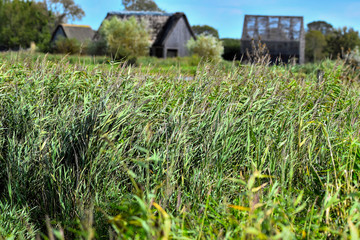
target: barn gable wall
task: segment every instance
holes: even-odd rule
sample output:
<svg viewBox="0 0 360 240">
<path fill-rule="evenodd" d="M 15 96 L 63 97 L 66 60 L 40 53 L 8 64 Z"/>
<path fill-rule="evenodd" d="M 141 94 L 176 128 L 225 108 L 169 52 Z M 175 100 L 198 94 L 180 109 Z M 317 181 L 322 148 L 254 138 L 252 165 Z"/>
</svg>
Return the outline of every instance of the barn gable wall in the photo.
<svg viewBox="0 0 360 240">
<path fill-rule="evenodd" d="M 65 39 L 66 35 L 62 27 L 58 27 L 55 33 L 54 34 L 51 42 L 54 43 L 55 43 L 59 38 L 64 37 Z"/>
<path fill-rule="evenodd" d="M 182 17 L 177 23 L 170 34 L 166 40 L 164 45 L 165 49 L 164 50 L 166 54 L 169 50 L 170 55 L 171 54 L 171 50 L 177 50 L 177 56 L 182 57 L 190 55 L 186 47 L 186 45 L 187 41 L 191 39 L 192 35 L 184 19 L 184 17 Z"/>
</svg>

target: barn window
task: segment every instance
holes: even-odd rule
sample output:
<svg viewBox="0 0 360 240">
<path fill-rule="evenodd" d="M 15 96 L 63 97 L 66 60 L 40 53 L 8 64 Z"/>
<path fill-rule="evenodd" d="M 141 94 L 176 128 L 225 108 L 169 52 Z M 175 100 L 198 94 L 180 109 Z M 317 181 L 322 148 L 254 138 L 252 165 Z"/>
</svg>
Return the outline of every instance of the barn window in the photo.
<svg viewBox="0 0 360 240">
<path fill-rule="evenodd" d="M 177 57 L 178 55 L 178 49 L 167 49 L 167 57 L 169 58 L 173 57 Z"/>
<path fill-rule="evenodd" d="M 163 54 L 163 48 L 155 48 L 155 56 L 160 58 L 164 57 Z"/>
</svg>

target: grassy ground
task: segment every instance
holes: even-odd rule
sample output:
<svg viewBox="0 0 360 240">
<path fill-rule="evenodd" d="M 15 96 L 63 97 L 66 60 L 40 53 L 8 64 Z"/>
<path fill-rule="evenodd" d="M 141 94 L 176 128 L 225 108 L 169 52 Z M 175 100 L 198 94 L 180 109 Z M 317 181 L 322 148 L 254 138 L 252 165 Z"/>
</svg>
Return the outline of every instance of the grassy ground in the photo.
<svg viewBox="0 0 360 240">
<path fill-rule="evenodd" d="M 324 62 L 317 65 L 295 66 L 268 66 L 263 63 L 250 65 L 226 64 L 205 64 L 197 67 L 192 79 L 182 80 L 178 75 L 185 75 L 179 67 L 167 73 L 158 73 L 150 67 L 126 67 L 119 64 L 83 64 L 64 58 L 54 61 L 50 58 L 1 55 L 0 74 L 0 239 L 31 239 L 37 235 L 47 239 L 292 239 L 358 239 L 360 224 L 359 180 L 360 164 L 359 88 L 356 73 L 341 62 Z"/>
<path fill-rule="evenodd" d="M 161 59 L 153 57 L 141 57 L 137 58 L 133 66 L 142 69 L 144 73 L 155 75 L 160 74 L 165 75 L 174 74 L 178 75 L 179 74 L 187 76 L 195 76 L 199 63 L 203 61 L 199 57 L 193 56 L 194 57 L 189 57 Z M 78 65 L 87 66 L 87 69 L 102 65 L 102 67 L 109 69 L 114 65 L 122 65 L 125 63 L 120 61 L 114 62 L 109 57 L 103 56 L 89 56 L 67 55 L 66 56 L 59 54 L 45 54 L 39 53 L 33 54 L 25 51 L 23 52 L 10 52 L 0 53 L 1 60 L 22 61 L 25 59 L 31 59 L 35 62 L 38 58 L 42 58 L 46 57 L 47 60 L 54 63 L 61 61 L 65 58 L 65 61 L 73 65 Z M 220 68 L 229 70 L 234 65 L 230 62 L 224 61 L 217 66 Z"/>
</svg>

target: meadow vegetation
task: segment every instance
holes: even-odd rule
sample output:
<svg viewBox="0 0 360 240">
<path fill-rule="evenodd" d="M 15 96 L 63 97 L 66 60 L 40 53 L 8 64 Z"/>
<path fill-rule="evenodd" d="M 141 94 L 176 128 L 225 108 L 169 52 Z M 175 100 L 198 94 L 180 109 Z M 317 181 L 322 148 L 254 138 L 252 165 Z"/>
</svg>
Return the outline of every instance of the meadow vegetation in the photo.
<svg viewBox="0 0 360 240">
<path fill-rule="evenodd" d="M 156 72 L 150 62 L 137 67 L 119 63 L 85 64 L 85 60 L 71 61 L 65 56 L 53 62 L 54 56 L 34 56 L 1 54 L 0 77 L 0 239 L 30 239 L 36 236 L 46 239 L 318 239 L 358 239 L 360 224 L 360 157 L 359 124 L 360 104 L 358 72 L 341 60 L 301 66 L 291 65 L 269 66 L 264 57 L 252 64 L 199 62 L 192 78 L 184 79 L 180 64 L 166 72 Z"/>
<path fill-rule="evenodd" d="M 202 34 L 198 36 L 196 40 L 192 38 L 187 42 L 187 47 L 191 55 L 195 54 L 203 58 L 212 60 L 217 62 L 221 61 L 222 57 L 223 52 L 224 54 L 224 48 L 222 42 L 217 38 L 211 35 L 208 35 Z"/>
</svg>

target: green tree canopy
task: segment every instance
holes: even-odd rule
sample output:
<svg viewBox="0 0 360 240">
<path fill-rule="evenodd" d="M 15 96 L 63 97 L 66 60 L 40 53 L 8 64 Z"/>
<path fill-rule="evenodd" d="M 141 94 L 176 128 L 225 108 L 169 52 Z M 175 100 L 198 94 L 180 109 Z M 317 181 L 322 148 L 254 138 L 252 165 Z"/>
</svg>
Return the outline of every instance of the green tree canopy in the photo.
<svg viewBox="0 0 360 240">
<path fill-rule="evenodd" d="M 29 47 L 31 42 L 34 42 L 38 44 L 45 44 L 45 42 L 49 41 L 51 35 L 49 27 L 49 23 L 52 18 L 51 13 L 46 8 L 45 4 L 41 2 L 18 0 L 8 1 L 4 0 L 0 0 L 0 46 L 12 48 L 24 47 L 25 48 Z"/>
<path fill-rule="evenodd" d="M 326 50 L 331 57 L 335 58 L 339 55 L 342 57 L 344 57 L 346 53 L 353 49 L 357 46 L 360 46 L 360 42 L 359 33 L 352 28 L 343 27 L 338 29 L 334 30 L 331 34 L 327 35 L 326 40 L 327 43 Z"/>
<path fill-rule="evenodd" d="M 307 32 L 305 37 L 306 39 L 305 43 L 306 43 L 305 51 L 306 59 L 309 61 L 314 61 L 319 60 L 325 57 L 327 55 L 323 52 L 326 46 L 326 39 L 324 35 L 321 31 L 315 30 L 311 30 Z"/>
<path fill-rule="evenodd" d="M 138 22 L 135 17 L 132 17 L 127 20 L 120 20 L 114 17 L 109 20 L 105 20 L 101 29 L 101 34 L 105 37 L 108 47 L 109 52 L 115 59 L 135 57 L 147 55 L 149 52 L 150 43 L 149 39 L 149 35 L 146 29 L 146 22 Z"/>
<path fill-rule="evenodd" d="M 308 31 L 310 31 L 314 30 L 319 31 L 324 35 L 326 35 L 332 32 L 333 30 L 333 26 L 330 24 L 324 21 L 314 21 L 308 24 L 307 23 Z"/>
<path fill-rule="evenodd" d="M 155 11 L 164 12 L 163 10 L 159 8 L 157 4 L 152 0 L 122 0 L 122 3 L 126 11 Z"/>
<path fill-rule="evenodd" d="M 206 25 L 196 25 L 192 26 L 193 31 L 196 36 L 202 35 L 200 34 L 215 36 L 213 37 L 219 38 L 219 34 L 217 30 L 214 28 L 210 26 Z"/>
<path fill-rule="evenodd" d="M 216 61 L 220 61 L 221 57 L 224 52 L 224 48 L 221 41 L 215 37 L 210 35 L 206 35 L 202 34 L 202 35 L 198 36 L 196 40 L 192 38 L 187 42 L 187 47 L 190 53 L 195 54 L 206 59 L 208 59 Z"/>
<path fill-rule="evenodd" d="M 55 28 L 58 24 L 59 24 L 67 22 L 70 18 L 72 20 L 81 19 L 84 15 L 85 17 L 85 13 L 79 5 L 75 4 L 74 0 L 46 0 L 45 2 L 49 11 L 51 11 L 55 16 L 56 17 L 54 22 L 53 24 Z"/>
</svg>

